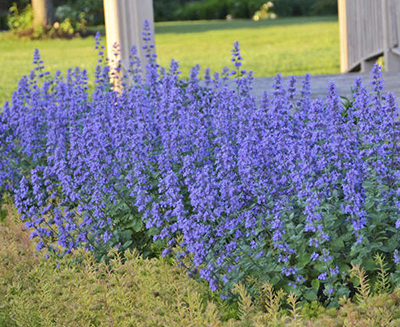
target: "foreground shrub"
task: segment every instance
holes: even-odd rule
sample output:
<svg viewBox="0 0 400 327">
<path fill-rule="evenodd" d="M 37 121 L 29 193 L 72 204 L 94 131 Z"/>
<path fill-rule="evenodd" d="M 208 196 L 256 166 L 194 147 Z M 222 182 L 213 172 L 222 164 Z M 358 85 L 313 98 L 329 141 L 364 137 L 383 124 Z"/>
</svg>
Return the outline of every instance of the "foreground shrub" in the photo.
<svg viewBox="0 0 400 327">
<path fill-rule="evenodd" d="M 253 74 L 243 69 L 237 42 L 232 51 L 233 70 L 226 69 L 211 76 L 207 70 L 203 82 L 199 81 L 200 66 L 193 67 L 189 81 L 180 79 L 178 62 L 172 61 L 169 71 L 159 68 L 149 51 L 145 75 L 133 48 L 129 71 L 132 85 L 117 92 L 110 83 L 108 67 L 97 66 L 95 91 L 89 96 L 87 89 L 87 72 L 76 69 L 63 78 L 59 72 L 51 79 L 36 51 L 34 60 L 37 66 L 30 76 L 22 78 L 10 104 L 6 103 L 1 114 L 1 186 L 13 194 L 14 201 L 33 237 L 40 237 L 37 249 L 46 248 L 50 253 L 64 254 L 80 247 L 93 251 L 98 259 L 105 256 L 110 248 L 118 248 L 120 252 L 135 248 L 146 257 L 157 256 L 161 247 L 165 256 L 178 245 L 177 259 L 192 277 L 207 280 L 212 290 L 231 298 L 233 285 L 252 277 L 298 295 L 309 301 L 317 300 L 336 306 L 340 297 L 352 295 L 349 273 L 352 264 L 362 264 L 372 277 L 376 274 L 373 256 L 377 253 L 386 256 L 393 286 L 398 283 L 399 205 L 399 129 L 397 125 L 399 111 L 393 94 L 384 94 L 380 66 L 373 67 L 371 93 L 358 78 L 354 86 L 352 99 L 344 106 L 334 84 L 329 84 L 326 98 L 310 100 L 310 76 L 305 77 L 298 95 L 294 76 L 285 87 L 280 76 L 276 77 L 273 91 L 265 94 L 259 102 L 250 93 Z M 228 76 L 235 76 L 235 90 L 227 86 Z M 144 38 L 151 40 L 147 25 Z"/>
<path fill-rule="evenodd" d="M 262 296 L 253 300 L 244 286 L 236 284 L 234 291 L 238 296 L 238 306 L 230 306 L 218 299 L 212 300 L 206 285 L 197 283 L 187 278 L 183 272 L 165 259 L 144 260 L 135 254 L 128 253 L 123 263 L 116 252 L 110 252 L 110 264 L 96 262 L 90 253 L 75 252 L 66 260 L 60 261 L 55 257 L 45 259 L 43 255 L 36 252 L 27 232 L 19 222 L 12 206 L 8 206 L 0 224 L 0 326 L 9 327 L 72 326 L 192 326 L 200 327 L 205 326 L 286 326 L 290 327 L 301 326 L 325 327 L 330 326 L 398 326 L 400 322 L 400 290 L 391 293 L 384 292 L 374 296 L 360 297 L 353 303 L 343 297 L 340 309 L 327 310 L 316 302 L 301 307 L 292 293 L 288 297 L 282 292 L 276 293 L 271 285 L 267 283 L 262 286 Z M 361 284 L 367 283 L 365 278 Z"/>
<path fill-rule="evenodd" d="M 216 305 L 203 300 L 207 288 L 186 277 L 177 267 L 173 267 L 167 260 L 144 260 L 134 253 L 125 253 L 125 262 L 114 252 L 110 253 L 111 259 L 109 264 L 94 262 L 94 258 L 88 253 L 76 252 L 66 260 L 58 261 L 54 258 L 46 259 L 35 251 L 27 233 L 9 217 L 0 228 L 0 326 L 7 314 L 8 326 L 147 326 L 217 326 L 219 321 L 216 312 Z"/>
</svg>

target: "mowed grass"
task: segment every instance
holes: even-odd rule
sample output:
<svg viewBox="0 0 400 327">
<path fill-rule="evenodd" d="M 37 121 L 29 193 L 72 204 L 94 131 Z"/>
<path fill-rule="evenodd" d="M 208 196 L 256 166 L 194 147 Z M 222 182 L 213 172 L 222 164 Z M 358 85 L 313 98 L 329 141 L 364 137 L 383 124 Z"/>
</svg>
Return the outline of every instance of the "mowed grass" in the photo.
<svg viewBox="0 0 400 327">
<path fill-rule="evenodd" d="M 230 65 L 230 51 L 235 40 L 240 42 L 244 59 L 244 68 L 255 71 L 255 77 L 263 77 L 272 76 L 278 73 L 285 75 L 301 75 L 306 73 L 319 74 L 339 73 L 339 35 L 337 17 L 317 17 L 305 18 L 284 18 L 271 21 L 254 22 L 249 20 L 222 21 L 174 22 L 156 24 L 156 44 L 159 63 L 163 66 L 168 66 L 172 58 L 181 63 L 181 71 L 186 76 L 193 65 L 200 64 L 202 68 L 209 67 L 214 71 Z M 0 106 L 6 100 L 10 98 L 21 76 L 28 73 L 32 68 L 32 56 L 34 48 L 39 48 L 47 69 L 53 72 L 57 70 L 65 71 L 69 68 L 77 66 L 87 69 L 92 74 L 97 61 L 97 55 L 94 49 L 94 37 L 88 37 L 83 39 L 63 40 L 42 40 L 38 41 L 22 40 L 7 32 L 2 32 L 0 36 L 0 61 L 1 65 L 0 82 Z"/>
</svg>

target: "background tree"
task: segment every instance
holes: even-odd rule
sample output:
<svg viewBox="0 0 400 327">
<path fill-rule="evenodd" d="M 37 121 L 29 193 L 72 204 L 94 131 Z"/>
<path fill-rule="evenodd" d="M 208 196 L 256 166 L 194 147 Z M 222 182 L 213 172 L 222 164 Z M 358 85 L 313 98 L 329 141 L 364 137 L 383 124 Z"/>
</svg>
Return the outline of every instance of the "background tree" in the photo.
<svg viewBox="0 0 400 327">
<path fill-rule="evenodd" d="M 33 26 L 36 27 L 40 26 L 45 27 L 53 24 L 54 22 L 54 8 L 52 0 L 32 0 L 32 7 L 34 15 L 34 19 Z"/>
</svg>

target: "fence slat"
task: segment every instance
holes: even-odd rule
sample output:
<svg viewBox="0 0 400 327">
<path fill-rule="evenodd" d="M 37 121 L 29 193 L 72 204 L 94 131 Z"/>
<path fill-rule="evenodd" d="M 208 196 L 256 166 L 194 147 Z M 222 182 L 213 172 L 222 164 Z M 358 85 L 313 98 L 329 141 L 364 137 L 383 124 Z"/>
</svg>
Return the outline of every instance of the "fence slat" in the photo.
<svg viewBox="0 0 400 327">
<path fill-rule="evenodd" d="M 340 44 L 341 60 L 341 71 L 346 72 L 354 70 L 359 68 L 363 69 L 369 69 L 374 61 L 380 56 L 390 57 L 389 61 L 393 61 L 396 56 L 391 49 L 399 47 L 400 29 L 400 0 L 338 0 L 339 18 L 339 27 L 341 40 Z M 386 69 L 397 69 L 395 65 L 389 64 Z"/>
</svg>

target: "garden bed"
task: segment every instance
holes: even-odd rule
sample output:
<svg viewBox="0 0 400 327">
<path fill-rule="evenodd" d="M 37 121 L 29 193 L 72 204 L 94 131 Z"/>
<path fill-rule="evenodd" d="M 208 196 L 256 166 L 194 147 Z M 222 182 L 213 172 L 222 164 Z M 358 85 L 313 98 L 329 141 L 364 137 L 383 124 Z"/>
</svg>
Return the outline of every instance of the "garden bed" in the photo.
<svg viewBox="0 0 400 327">
<path fill-rule="evenodd" d="M 251 95 L 253 72 L 245 70 L 238 42 L 232 48 L 232 67 L 213 74 L 207 68 L 200 82 L 200 66 L 193 67 L 188 79 L 180 78 L 179 63 L 173 60 L 167 70 L 156 63 L 151 44 L 147 44 L 147 64 L 143 68 L 133 47 L 128 72 L 110 71 L 99 34 L 95 42 L 99 53 L 94 92 L 88 92 L 88 71 L 77 69 L 68 71 L 65 77 L 59 72 L 52 76 L 45 68 L 37 49 L 34 54 L 35 69 L 21 80 L 10 102 L 6 102 L 0 117 L 0 185 L 2 194 L 10 196 L 38 249 L 62 263 L 83 248 L 104 270 L 112 261 L 110 251 L 119 258 L 118 270 L 124 260 L 132 260 L 131 250 L 141 255 L 141 260 L 164 257 L 177 263 L 181 272 L 201 283 L 206 283 L 213 295 L 231 303 L 239 300 L 239 317 L 249 317 L 252 299 L 269 298 L 266 309 L 272 305 L 276 314 L 281 302 L 297 318 L 297 301 L 306 306 L 315 301 L 333 310 L 341 305 L 350 306 L 345 298 L 354 298 L 362 305 L 368 302 L 370 290 L 366 275 L 371 278 L 373 293 L 387 297 L 399 284 L 400 272 L 398 250 L 400 221 L 398 104 L 393 93 L 384 93 L 381 67 L 375 64 L 368 87 L 359 78 L 355 81 L 350 99 L 342 100 L 333 82 L 328 85 L 326 97 L 311 99 L 311 75 L 306 75 L 299 81 L 293 76 L 284 86 L 281 75 L 277 75 L 271 92 L 266 92 L 260 101 Z M 149 26 L 145 25 L 144 40 L 151 40 Z M 228 79 L 234 79 L 234 89 L 228 86 Z M 398 296 L 394 293 L 391 305 L 396 305 Z M 199 303 L 194 311 L 203 312 Z M 384 316 L 391 321 L 398 316 Z M 284 292 L 290 296 L 283 302 Z"/>
</svg>

